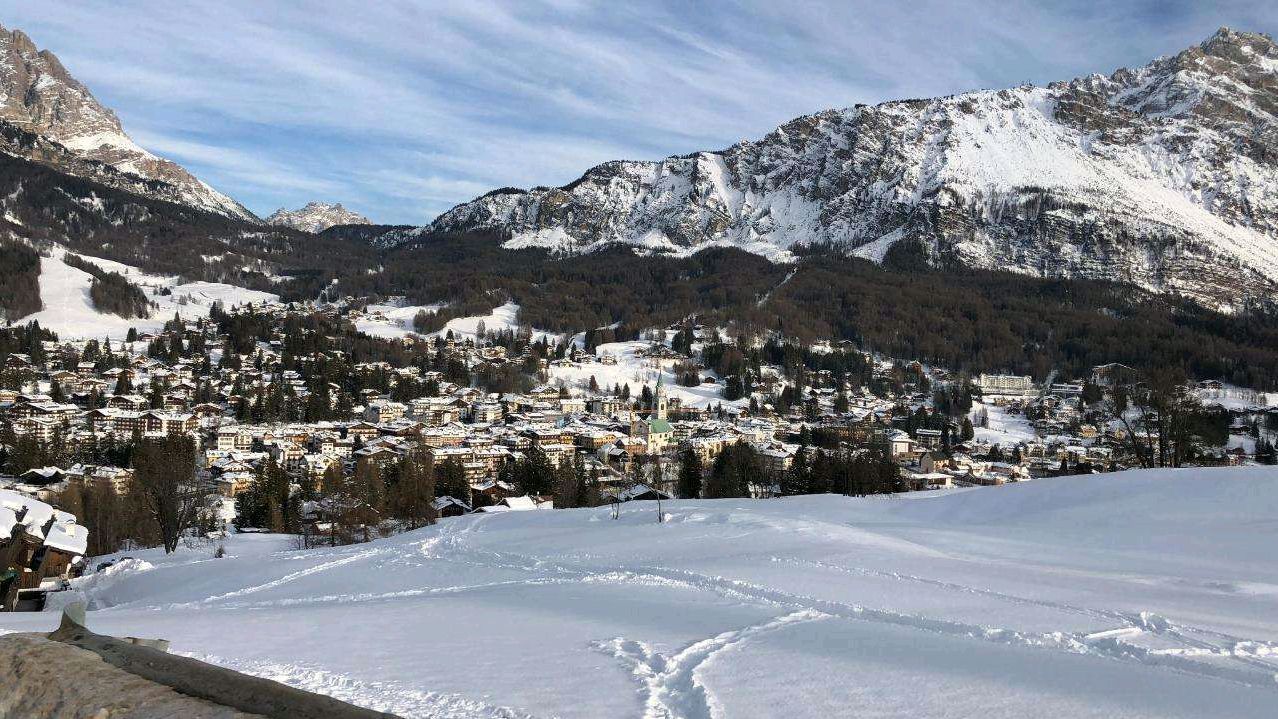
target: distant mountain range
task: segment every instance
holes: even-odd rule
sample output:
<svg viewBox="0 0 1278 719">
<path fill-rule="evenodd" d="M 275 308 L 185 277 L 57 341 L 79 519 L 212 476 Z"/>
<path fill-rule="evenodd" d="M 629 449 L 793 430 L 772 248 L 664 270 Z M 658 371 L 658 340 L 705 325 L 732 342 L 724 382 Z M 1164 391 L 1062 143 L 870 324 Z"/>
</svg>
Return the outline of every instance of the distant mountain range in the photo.
<svg viewBox="0 0 1278 719">
<path fill-rule="evenodd" d="M 291 227 L 305 232 L 318 233 L 335 226 L 344 225 L 369 225 L 373 223 L 366 217 L 346 209 L 340 203 L 330 204 L 319 202 L 311 202 L 297 210 L 289 210 L 281 208 L 266 218 L 266 224 Z"/>
<path fill-rule="evenodd" d="M 497 234 L 507 249 L 543 248 L 553 256 L 578 255 L 621 244 L 641 254 L 688 255 L 712 247 L 736 247 L 784 263 L 813 247 L 895 264 L 1007 270 L 1040 277 L 1103 279 L 1190 297 L 1212 307 L 1229 310 L 1278 295 L 1278 48 L 1269 36 L 1221 29 L 1201 44 L 1141 67 L 1056 83 L 824 111 L 792 120 L 759 140 L 657 161 L 613 161 L 597 166 L 564 187 L 502 188 L 455 207 L 421 228 L 379 228 L 338 204 L 312 202 L 299 210 L 275 212 L 264 222 L 317 234 L 335 228 L 327 239 L 391 248 L 444 232 Z M 238 203 L 132 141 L 114 114 L 22 32 L 0 29 L 0 153 L 119 190 L 224 216 L 252 227 L 263 222 Z M 244 239 L 259 230 L 235 230 Z"/>
<path fill-rule="evenodd" d="M 429 232 L 491 230 L 508 233 L 507 248 L 543 247 L 559 254 L 579 254 L 621 242 L 643 252 L 684 254 L 715 246 L 734 246 L 784 262 L 798 245 L 830 245 L 879 262 L 894 252 L 921 256 L 934 265 L 1004 269 L 1045 277 L 1081 277 L 1123 281 L 1156 291 L 1173 291 L 1226 309 L 1278 289 L 1278 49 L 1269 36 L 1222 29 L 1201 44 L 1138 68 L 1050 84 L 825 111 L 792 120 L 758 141 L 656 161 L 614 161 L 601 164 L 566 186 L 496 190 L 450 210 L 417 232 L 396 232 L 381 239 L 388 246 Z"/>
</svg>

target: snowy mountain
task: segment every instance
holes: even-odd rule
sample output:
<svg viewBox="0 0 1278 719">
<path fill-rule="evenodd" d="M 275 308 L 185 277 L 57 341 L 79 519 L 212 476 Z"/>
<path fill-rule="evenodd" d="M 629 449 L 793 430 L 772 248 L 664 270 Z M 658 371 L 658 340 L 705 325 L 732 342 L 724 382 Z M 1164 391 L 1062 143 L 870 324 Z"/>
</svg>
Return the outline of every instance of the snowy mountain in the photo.
<svg viewBox="0 0 1278 719">
<path fill-rule="evenodd" d="M 823 495 L 767 500 L 684 500 L 662 503 L 663 524 L 655 502 L 625 502 L 614 521 L 610 507 L 472 514 L 369 543 L 298 551 L 287 535 L 232 534 L 219 560 L 212 545 L 185 544 L 168 556 L 159 549 L 126 552 L 131 559 L 73 581 L 74 592 L 51 594 L 51 609 L 79 595 L 88 601 L 88 628 L 108 635 L 168 638 L 175 652 L 406 717 L 698 717 L 985 717 L 1152 718 L 1271 717 L 1278 692 L 1278 556 L 1271 550 L 1278 535 L 1278 484 L 1267 467 L 1141 471 L 1037 480 L 1005 486 L 860 498 Z M 58 612 L 0 614 L 0 631 L 52 631 Z"/>
<path fill-rule="evenodd" d="M 1120 280 L 1158 291 L 1176 291 L 1228 309 L 1241 298 L 1278 289 L 1278 48 L 1268 36 L 1221 29 L 1204 43 L 1140 68 L 1051 84 L 826 111 L 792 120 L 758 141 L 656 161 L 614 161 L 597 166 L 566 187 L 498 190 L 451 209 L 421 231 L 494 229 L 509 232 L 508 248 L 543 247 L 559 253 L 580 253 L 618 242 L 655 252 L 687 253 L 713 246 L 736 246 L 784 262 L 795 245 L 829 244 L 880 262 L 891 247 L 908 240 L 933 263 L 1009 269 L 1040 276 Z M 414 235 L 401 233 L 382 240 L 389 245 Z"/>
<path fill-rule="evenodd" d="M 196 178 L 176 163 L 156 156 L 137 145 L 123 129 L 115 113 L 98 102 L 85 86 L 72 77 L 50 51 L 38 49 L 29 37 L 18 30 L 9 31 L 0 26 L 0 126 L 0 151 L 53 166 L 60 170 L 128 190 L 241 219 L 256 219 L 246 208 Z"/>
<path fill-rule="evenodd" d="M 318 202 L 309 202 L 302 208 L 290 211 L 282 207 L 265 219 L 267 224 L 284 226 L 307 232 L 318 233 L 336 225 L 366 225 L 373 224 L 367 217 L 348 210 L 339 203 L 333 204 Z"/>
</svg>

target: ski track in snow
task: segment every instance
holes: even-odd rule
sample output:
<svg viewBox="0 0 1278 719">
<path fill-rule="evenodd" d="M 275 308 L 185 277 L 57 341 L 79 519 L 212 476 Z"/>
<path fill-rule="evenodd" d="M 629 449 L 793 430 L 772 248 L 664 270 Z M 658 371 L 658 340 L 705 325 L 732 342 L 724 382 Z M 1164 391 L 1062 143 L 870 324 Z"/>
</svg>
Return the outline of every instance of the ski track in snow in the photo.
<svg viewBox="0 0 1278 719">
<path fill-rule="evenodd" d="M 760 633 L 787 626 L 797 620 L 838 619 L 876 623 L 999 644 L 1066 652 L 1169 669 L 1187 674 L 1278 690 L 1278 642 L 1255 640 L 1175 623 L 1148 611 L 1134 614 L 1024 597 L 925 577 L 793 558 L 771 557 L 774 562 L 926 585 L 953 592 L 976 594 L 1010 603 L 1038 607 L 1113 622 L 1114 628 L 1093 632 L 1029 632 L 875 608 L 792 593 L 746 581 L 670 567 L 572 564 L 511 552 L 470 546 L 464 539 L 492 518 L 484 517 L 459 531 L 447 526 L 439 536 L 416 543 L 422 560 L 460 562 L 472 566 L 537 574 L 528 578 L 439 587 L 435 586 L 380 593 L 359 593 L 248 602 L 226 601 L 282 585 L 308 575 L 392 552 L 392 548 L 365 550 L 258 585 L 208 598 L 194 605 L 241 609 L 384 600 L 478 592 L 498 588 L 600 583 L 667 587 L 714 594 L 736 602 L 791 610 L 785 615 L 767 623 L 725 633 L 692 645 L 669 659 L 638 641 L 618 638 L 599 644 L 635 666 L 635 673 L 644 679 L 648 694 L 646 719 L 665 717 L 713 717 L 713 698 L 690 674 L 718 651 Z M 1181 646 L 1148 649 L 1133 642 L 1144 636 L 1157 637 Z M 185 608 L 190 603 L 162 607 Z"/>
<path fill-rule="evenodd" d="M 594 623 L 551 652 L 581 671 L 598 670 L 613 714 L 658 719 L 727 717 L 738 697 L 731 671 L 813 632 L 892 636 L 892 641 L 941 647 L 1048 668 L 1082 661 L 1140 686 L 1215 683 L 1222 697 L 1234 692 L 1278 703 L 1278 644 L 1265 613 L 1278 586 L 1261 550 L 1249 555 L 1251 532 L 1270 532 L 1276 507 L 1268 476 L 1255 469 L 1248 480 L 1154 479 L 1134 500 L 1115 493 L 1117 478 L 1047 481 L 885 503 L 848 501 L 846 509 L 830 510 L 821 498 L 767 503 L 690 505 L 673 514 L 669 531 L 655 534 L 635 522 L 597 523 L 603 514 L 480 515 L 448 520 L 428 530 L 358 545 L 305 552 L 286 549 L 285 540 L 245 539 L 244 553 L 213 564 L 208 583 L 193 565 L 212 562 L 202 553 L 140 566 L 85 593 L 101 593 L 103 619 L 124 610 L 123 627 L 157 610 L 218 611 L 220 622 L 266 610 L 315 607 L 315 616 L 343 617 L 343 604 L 358 612 L 403 612 L 447 621 L 474 606 L 484 618 L 509 606 L 598 600 L 603 608 L 625 596 L 619 607 L 687 606 L 697 617 L 659 625 L 662 609 L 633 623 L 604 611 L 583 620 Z M 242 655 L 228 647 L 198 647 L 208 661 L 405 717 L 517 717 L 558 714 L 560 697 L 546 699 L 524 683 L 501 695 L 445 672 L 434 680 L 401 671 L 386 679 L 345 658 L 329 662 L 315 647 L 293 655 L 275 639 Z M 1146 563 L 1145 545 L 1130 545 L 1111 558 L 1104 546 L 1081 545 L 1083 558 L 1094 552 L 1105 561 L 1062 561 L 1053 551 L 1071 539 L 1018 533 L 1054 501 L 1049 520 L 1090 527 L 1096 505 L 1110 513 L 1098 526 L 1124 526 L 1148 514 L 1150 497 L 1158 497 L 1156 522 L 1180 522 L 1179 508 L 1190 505 L 1235 529 L 1225 541 L 1241 558 L 1195 554 L 1198 543 L 1172 543 L 1170 561 Z M 1003 537 L 986 530 L 956 537 L 999 537 L 985 550 L 956 551 L 946 532 L 989 522 L 990 515 L 1015 517 L 1017 530 Z M 704 555 L 666 551 L 667 546 L 705 546 Z M 178 577 L 201 577 L 190 589 L 171 590 Z M 646 508 L 630 507 L 622 520 L 647 519 Z M 1171 535 L 1156 535 L 1148 545 L 1162 551 Z M 515 642 L 512 650 L 536 657 L 538 650 Z M 1197 569 L 1215 556 L 1224 560 L 1219 569 Z M 480 633 L 489 650 L 507 643 Z M 538 614 L 530 614 L 526 626 L 536 635 Z M 343 582 L 343 576 L 386 580 Z M 563 621 L 556 608 L 547 619 Z"/>
<path fill-rule="evenodd" d="M 811 610 L 798 610 L 765 622 L 730 631 L 693 643 L 673 655 L 663 655 L 646 643 L 618 638 L 595 644 L 597 648 L 616 657 L 629 667 L 642 684 L 645 702 L 644 719 L 717 719 L 726 715 L 721 705 L 701 680 L 700 670 L 720 654 L 753 637 L 799 623 L 826 619 L 827 615 Z"/>
<path fill-rule="evenodd" d="M 291 573 L 272 581 L 204 599 L 201 603 L 210 603 L 234 597 L 242 596 L 282 586 L 298 579 L 368 558 L 385 550 L 367 550 L 355 553 L 350 556 L 324 563 Z"/>
</svg>

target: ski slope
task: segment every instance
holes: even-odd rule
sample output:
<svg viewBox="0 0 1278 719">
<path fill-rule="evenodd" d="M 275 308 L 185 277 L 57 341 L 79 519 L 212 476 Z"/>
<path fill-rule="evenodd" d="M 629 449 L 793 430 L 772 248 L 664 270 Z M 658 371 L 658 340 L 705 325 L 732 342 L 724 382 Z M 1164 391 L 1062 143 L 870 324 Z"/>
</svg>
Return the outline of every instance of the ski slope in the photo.
<svg viewBox="0 0 1278 719">
<path fill-rule="evenodd" d="M 367 335 L 384 339 L 401 339 L 415 334 L 413 327 L 414 319 L 419 312 L 434 313 L 446 305 L 440 304 L 406 306 L 379 304 L 370 304 L 365 309 L 365 316 L 355 321 L 356 330 Z"/>
<path fill-rule="evenodd" d="M 661 525 L 653 503 L 630 503 L 615 522 L 606 508 L 473 515 L 364 545 L 294 552 L 285 538 L 249 534 L 230 539 L 227 558 L 213 559 L 211 547 L 185 549 L 168 558 L 153 551 L 77 582 L 91 604 L 90 627 L 111 634 L 168 638 L 177 652 L 410 717 L 982 717 L 1273 717 L 1278 697 L 1278 473 L 1269 468 L 1129 472 L 888 498 L 798 497 L 783 500 L 668 501 Z M 0 615 L 2 630 L 50 630 L 57 613 Z"/>
<path fill-rule="evenodd" d="M 615 364 L 590 363 L 575 365 L 552 365 L 547 371 L 552 382 L 562 382 L 574 391 L 587 390 L 591 377 L 595 379 L 600 388 L 610 389 L 620 385 L 629 385 L 633 393 L 638 394 L 644 385 L 655 388 L 659 375 L 669 397 L 679 399 L 683 406 L 701 409 L 719 406 L 743 408 L 748 405 L 748 398 L 729 401 L 723 398 L 721 383 L 704 384 L 693 387 L 685 387 L 679 384 L 676 372 L 677 361 L 670 359 L 659 360 L 646 357 L 644 353 L 652 343 L 645 341 L 624 341 L 597 345 L 595 352 L 596 357 L 611 356 Z M 713 371 L 702 369 L 699 374 L 703 376 L 717 376 Z"/>
<path fill-rule="evenodd" d="M 142 289 L 148 299 L 156 304 L 149 317 L 128 319 L 97 310 L 90 296 L 93 275 L 64 263 L 65 250 L 55 246 L 48 257 L 41 257 L 40 294 L 43 309 L 20 320 L 23 324 L 33 321 L 57 333 L 61 339 L 124 339 L 131 327 L 141 331 L 159 331 L 176 313 L 187 319 L 207 316 L 214 302 L 221 301 L 227 309 L 241 304 L 278 302 L 279 295 L 216 282 L 196 281 L 184 283 L 178 277 L 147 274 L 135 267 L 114 261 L 82 255 L 83 259 L 107 271 L 120 273 Z M 170 294 L 159 294 L 163 287 Z"/>
<path fill-rule="evenodd" d="M 973 419 L 974 429 L 974 440 L 988 442 L 1008 449 L 1018 444 L 1035 441 L 1037 437 L 1031 422 L 1022 414 L 1010 414 L 1006 407 L 992 404 L 987 405 L 975 400 L 969 416 Z M 981 427 L 976 421 L 976 416 L 983 408 L 988 414 L 988 427 Z"/>
<path fill-rule="evenodd" d="M 475 339 L 482 324 L 485 332 L 517 331 L 522 325 L 519 321 L 520 305 L 509 301 L 496 307 L 487 315 L 462 317 L 449 320 L 441 329 L 425 335 L 427 338 L 446 337 L 450 331 L 456 339 Z M 560 338 L 553 333 L 529 327 L 531 340 L 535 342 L 547 338 L 555 341 Z"/>
</svg>

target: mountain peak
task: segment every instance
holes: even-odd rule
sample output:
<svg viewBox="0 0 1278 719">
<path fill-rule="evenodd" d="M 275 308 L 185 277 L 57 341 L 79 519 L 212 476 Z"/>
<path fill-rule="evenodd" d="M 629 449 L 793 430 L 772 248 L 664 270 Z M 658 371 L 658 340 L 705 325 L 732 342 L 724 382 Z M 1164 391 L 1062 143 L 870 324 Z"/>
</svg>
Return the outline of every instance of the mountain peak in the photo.
<svg viewBox="0 0 1278 719">
<path fill-rule="evenodd" d="M 1222 29 L 1202 43 L 1139 68 L 1055 83 L 823 111 L 791 120 L 757 141 L 649 162 L 604 162 L 565 187 L 489 193 L 443 213 L 428 231 L 494 230 L 510 234 L 507 248 L 542 248 L 557 254 L 577 254 L 621 243 L 643 253 L 687 254 L 711 247 L 732 246 L 782 261 L 794 258 L 789 248 L 807 245 L 832 246 L 880 262 L 901 244 L 931 263 L 1005 268 L 1039 276 L 1096 278 L 1134 283 L 1148 289 L 1186 294 L 1218 307 L 1229 307 L 1249 294 L 1278 291 L 1278 134 L 1278 55 L 1269 36 Z"/>
<path fill-rule="evenodd" d="M 128 136 L 115 113 L 100 103 L 86 87 L 74 78 L 52 52 L 40 49 L 22 30 L 6 30 L 0 26 L 0 120 L 55 143 L 79 158 L 107 165 L 119 172 L 162 183 L 172 188 L 164 197 L 201 209 L 237 218 L 252 219 L 252 214 L 233 200 L 209 187 L 176 163 L 156 156 L 139 146 Z M 46 159 L 39 155 L 27 156 L 11 145 L 5 151 L 32 159 Z"/>
<path fill-rule="evenodd" d="M 337 225 L 374 224 L 366 217 L 346 209 L 341 203 L 331 204 L 315 201 L 310 201 L 300 209 L 291 211 L 281 207 L 265 219 L 267 224 L 291 227 L 305 232 L 318 233 Z"/>
<path fill-rule="evenodd" d="M 1226 26 L 1223 26 L 1198 46 L 1207 51 L 1212 51 L 1218 48 L 1234 47 L 1239 48 L 1250 48 L 1256 51 L 1265 52 L 1272 52 L 1275 47 L 1273 39 L 1269 34 L 1234 30 Z"/>
</svg>

